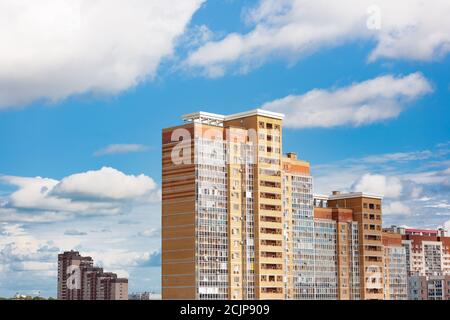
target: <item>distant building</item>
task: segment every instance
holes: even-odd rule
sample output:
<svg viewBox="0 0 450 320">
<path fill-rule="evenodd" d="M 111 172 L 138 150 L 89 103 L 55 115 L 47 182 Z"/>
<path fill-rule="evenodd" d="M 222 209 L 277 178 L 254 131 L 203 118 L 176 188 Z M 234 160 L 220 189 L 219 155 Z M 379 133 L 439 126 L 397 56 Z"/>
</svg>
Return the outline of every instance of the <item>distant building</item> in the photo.
<svg viewBox="0 0 450 320">
<path fill-rule="evenodd" d="M 353 219 L 353 212 L 351 209 L 339 208 L 328 208 L 324 207 L 316 201 L 317 206 L 314 211 L 314 249 L 312 258 L 314 263 L 314 267 L 313 272 L 314 276 L 312 281 L 316 292 L 314 299 L 321 299 L 358 300 L 361 298 L 360 273 L 359 238 L 358 225 L 357 221 Z"/>
<path fill-rule="evenodd" d="M 115 273 L 104 272 L 102 268 L 94 266 L 92 257 L 84 257 L 75 251 L 69 251 L 58 255 L 58 300 L 128 300 L 128 280 L 124 278 L 118 278 Z"/>
<path fill-rule="evenodd" d="M 416 275 L 408 277 L 408 300 L 450 300 L 450 275 L 432 276 L 421 276 Z"/>
<path fill-rule="evenodd" d="M 347 300 L 370 299 L 405 300 L 408 296 L 407 286 L 406 257 L 405 250 L 402 246 L 402 236 L 392 232 L 382 232 L 381 197 L 362 193 L 345 193 L 335 192 L 330 196 L 314 196 L 314 249 L 314 285 L 316 293 L 315 299 L 332 299 Z"/>
<path fill-rule="evenodd" d="M 393 226 L 385 230 L 396 233 L 402 238 L 402 246 L 404 247 L 406 255 L 406 269 L 408 277 L 408 298 L 411 300 L 450 300 L 450 240 L 445 229 L 432 230 L 424 229 L 413 229 Z"/>
<path fill-rule="evenodd" d="M 331 210 L 335 212 L 331 218 L 337 222 L 336 229 L 336 234 L 342 247 L 335 251 L 339 256 L 340 267 L 339 274 L 341 282 L 340 287 L 346 290 L 339 290 L 344 294 L 350 287 L 352 290 L 351 295 L 348 291 L 344 296 L 351 299 L 374 300 L 381 300 L 385 298 L 384 290 L 385 286 L 384 279 L 384 257 L 382 237 L 382 196 L 374 195 L 363 193 L 348 193 L 334 192 L 327 200 L 327 209 L 321 210 Z M 356 290 L 354 289 L 359 289 L 359 296 Z"/>
<path fill-rule="evenodd" d="M 406 265 L 406 253 L 405 249 L 402 245 L 402 239 L 401 235 L 394 233 L 385 231 L 382 236 L 384 249 L 384 266 L 385 300 L 408 300 L 408 281 Z"/>
<path fill-rule="evenodd" d="M 131 300 L 161 300 L 161 294 L 159 293 L 144 292 L 140 293 L 134 293 L 130 294 L 128 299 Z"/>
</svg>

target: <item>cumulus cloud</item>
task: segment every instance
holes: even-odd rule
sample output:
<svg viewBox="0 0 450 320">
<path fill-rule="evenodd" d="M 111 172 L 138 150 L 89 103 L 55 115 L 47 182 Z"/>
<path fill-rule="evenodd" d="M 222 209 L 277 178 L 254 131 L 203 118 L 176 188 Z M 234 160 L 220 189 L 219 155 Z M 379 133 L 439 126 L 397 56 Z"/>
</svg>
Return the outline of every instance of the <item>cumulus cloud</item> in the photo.
<svg viewBox="0 0 450 320">
<path fill-rule="evenodd" d="M 383 213 L 387 215 L 407 215 L 411 214 L 411 210 L 407 205 L 400 201 L 393 201 L 395 202 L 388 203 L 383 206 Z"/>
<path fill-rule="evenodd" d="M 402 193 L 403 188 L 401 180 L 397 177 L 387 177 L 383 175 L 371 174 L 364 174 L 352 187 L 353 191 L 365 192 L 383 196 L 389 198 L 398 198 Z"/>
<path fill-rule="evenodd" d="M 145 262 L 149 260 L 153 253 L 147 252 L 137 252 L 128 250 L 118 249 L 111 249 L 104 251 L 85 251 L 81 254 L 88 256 L 90 256 L 94 258 L 96 264 L 107 269 L 114 269 L 118 270 L 127 267 L 138 266 Z"/>
<path fill-rule="evenodd" d="M 147 150 L 147 148 L 145 145 L 137 144 L 113 144 L 99 150 L 94 153 L 95 156 L 100 156 L 116 154 L 131 153 L 142 152 Z"/>
<path fill-rule="evenodd" d="M 313 90 L 303 95 L 290 96 L 266 103 L 260 107 L 262 108 L 286 114 L 284 125 L 293 128 L 324 127 L 332 127 L 346 125 L 358 126 L 377 122 L 397 117 L 410 102 L 432 92 L 432 86 L 422 74 L 414 73 L 404 77 L 384 76 L 351 85 L 347 87 L 331 90 Z"/>
<path fill-rule="evenodd" d="M 21 224 L 10 224 L 4 223 L 0 225 L 0 264 L 5 271 L 22 271 L 26 270 L 31 271 L 52 271 L 56 270 L 55 258 L 58 250 L 50 240 L 40 240 L 29 234 L 25 230 Z"/>
<path fill-rule="evenodd" d="M 434 0 L 431 4 L 420 0 L 381 0 L 374 2 L 370 0 L 344 0 L 331 2 L 324 0 L 261 0 L 257 6 L 248 10 L 245 15 L 245 21 L 252 29 L 246 34 L 232 33 L 217 41 L 211 41 L 201 46 L 190 54 L 186 62 L 187 66 L 203 68 L 209 76 L 222 76 L 230 65 L 238 65 L 241 72 L 257 66 L 269 58 L 275 56 L 297 59 L 323 48 L 334 47 L 357 40 L 366 40 L 375 42 L 375 46 L 368 59 L 373 60 L 384 58 L 426 61 L 442 57 L 450 51 L 450 20 L 445 18 L 450 15 L 450 3 L 446 0 Z"/>
<path fill-rule="evenodd" d="M 156 189 L 157 185 L 152 179 L 142 174 L 138 176 L 131 175 L 127 175 L 115 169 L 107 167 L 101 169 L 96 171 L 90 171 L 83 173 L 72 175 L 61 180 L 53 189 L 51 194 L 61 198 L 80 199 L 120 200 L 131 200 L 147 196 Z"/>
<path fill-rule="evenodd" d="M 155 202 L 159 200 L 159 191 L 155 182 L 151 178 L 144 175 L 127 175 L 113 168 L 105 167 L 99 170 L 71 175 L 59 181 L 57 180 L 38 177 L 34 178 L 29 178 L 9 176 L 1 176 L 0 181 L 17 187 L 16 191 L 12 192 L 0 206 L 0 221 L 48 221 L 63 220 L 74 216 L 93 215 L 116 215 L 124 212 L 132 204 Z"/>
<path fill-rule="evenodd" d="M 176 39 L 184 32 L 187 25 L 204 0 L 127 0 L 40 0 L 0 0 L 0 7 L 0 97 L 0 109 L 28 104 L 37 99 L 56 101 L 72 95 L 87 93 L 116 94 L 135 86 L 146 79 L 154 76 L 162 59 L 173 54 Z"/>
</svg>

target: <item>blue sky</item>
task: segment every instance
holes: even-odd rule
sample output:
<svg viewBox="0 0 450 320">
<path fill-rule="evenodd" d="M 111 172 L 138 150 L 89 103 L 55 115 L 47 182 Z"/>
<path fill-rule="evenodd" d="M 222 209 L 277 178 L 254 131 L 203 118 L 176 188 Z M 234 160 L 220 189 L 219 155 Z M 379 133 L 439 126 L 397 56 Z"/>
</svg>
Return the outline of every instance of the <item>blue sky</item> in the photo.
<svg viewBox="0 0 450 320">
<path fill-rule="evenodd" d="M 128 3 L 100 1 L 94 9 L 86 1 L 60 1 L 68 6 L 41 7 L 28 0 L 20 1 L 20 10 L 11 13 L 12 1 L 0 1 L 0 12 L 12 14 L 5 50 L 0 53 L 0 117 L 0 296 L 41 291 L 45 295 L 55 295 L 55 257 L 60 250 L 77 249 L 92 256 L 104 267 L 130 277 L 130 291 L 159 290 L 160 276 L 158 257 L 160 246 L 160 141 L 162 128 L 179 124 L 181 114 L 200 110 L 227 114 L 262 107 L 287 113 L 287 120 L 284 133 L 284 151 L 293 151 L 312 163 L 316 192 L 327 193 L 334 189 L 374 192 L 385 194 L 384 223 L 437 228 L 450 221 L 450 109 L 450 25 L 444 18 L 450 11 L 450 5 L 443 0 L 422 8 L 419 1 L 393 3 L 379 1 L 381 28 L 373 30 L 366 26 L 367 9 L 373 2 L 345 0 L 337 7 L 321 1 L 307 7 L 303 0 L 263 1 L 182 1 L 176 10 L 160 1 L 133 0 L 141 12 L 134 12 Z M 68 19 L 55 19 L 68 12 L 75 23 L 66 33 L 54 34 L 51 27 Z M 94 15 L 103 5 L 109 9 L 111 19 Z M 101 19 L 115 37 L 108 37 L 95 18 Z M 41 19 L 32 20 L 26 11 L 41 13 Z M 130 189 L 110 186 L 129 182 Z M 128 21 L 132 22 L 125 27 L 113 21 Z"/>
</svg>

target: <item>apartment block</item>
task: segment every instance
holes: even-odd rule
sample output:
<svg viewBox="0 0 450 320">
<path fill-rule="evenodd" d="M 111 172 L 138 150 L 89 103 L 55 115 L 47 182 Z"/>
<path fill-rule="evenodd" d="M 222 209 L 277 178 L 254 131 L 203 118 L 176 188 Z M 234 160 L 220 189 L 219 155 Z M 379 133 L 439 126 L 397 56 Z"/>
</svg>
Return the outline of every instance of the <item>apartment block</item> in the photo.
<svg viewBox="0 0 450 320">
<path fill-rule="evenodd" d="M 118 278 L 115 273 L 104 272 L 103 268 L 95 267 L 91 257 L 84 257 L 75 251 L 69 251 L 58 255 L 58 300 L 128 300 L 128 280 L 123 278 Z"/>
<path fill-rule="evenodd" d="M 424 276 L 414 275 L 409 277 L 408 278 L 408 300 L 450 300 L 450 275 L 430 276 Z"/>
<path fill-rule="evenodd" d="M 282 203 L 284 227 L 284 245 L 285 263 L 284 267 L 285 273 L 285 299 L 312 299 L 316 298 L 314 254 L 315 256 L 314 229 L 313 196 L 313 182 L 310 173 L 310 167 L 309 163 L 297 159 L 296 153 L 289 153 L 283 158 L 282 183 L 282 195 L 283 203 Z"/>
<path fill-rule="evenodd" d="M 325 207 L 325 202 L 319 202 L 315 196 L 316 206 L 314 210 L 314 236 L 313 238 L 315 251 L 314 254 L 315 294 L 313 298 L 321 300 L 360 300 L 359 250 L 359 234 L 357 222 L 353 220 L 353 213 L 352 209 Z"/>
<path fill-rule="evenodd" d="M 446 236 L 445 230 L 441 229 L 437 230 L 417 229 L 411 229 L 394 226 L 386 230 L 400 234 L 402 238 L 402 244 L 406 250 L 407 264 L 407 271 L 409 276 L 429 276 L 450 275 L 450 237 Z"/>
<path fill-rule="evenodd" d="M 406 263 L 406 251 L 402 244 L 402 240 L 401 235 L 390 232 L 383 232 L 382 237 L 384 249 L 384 300 L 408 300 L 408 281 Z"/>
<path fill-rule="evenodd" d="M 84 294 L 81 283 L 85 282 L 85 273 L 79 272 L 80 271 L 93 266 L 93 259 L 90 257 L 82 257 L 79 252 L 71 251 L 58 255 L 58 287 L 57 294 L 58 300 L 82 300 Z"/>
<path fill-rule="evenodd" d="M 408 298 L 412 300 L 449 300 L 450 296 L 450 284 L 449 280 L 450 274 L 450 237 L 448 237 L 444 229 L 433 230 L 423 229 L 413 229 L 394 226 L 385 230 L 395 233 L 401 238 L 402 245 L 405 250 L 406 258 L 406 270 L 408 277 Z"/>
<path fill-rule="evenodd" d="M 358 231 L 358 239 L 359 277 L 360 299 L 367 300 L 380 300 L 384 299 L 384 254 L 382 238 L 382 197 L 363 193 L 346 193 L 334 192 L 327 200 L 327 206 L 331 208 L 343 208 L 352 210 L 352 220 L 356 222 Z"/>
<path fill-rule="evenodd" d="M 228 116 L 200 112 L 183 116 L 184 125 L 163 130 L 162 186 L 162 294 L 164 299 L 285 299 L 285 252 L 283 228 L 282 193 L 282 123 L 283 115 L 261 110 L 254 111 Z"/>
<path fill-rule="evenodd" d="M 335 192 L 329 196 L 314 196 L 310 164 L 297 158 L 295 153 L 282 154 L 282 125 L 283 115 L 263 110 L 255 110 L 227 116 L 203 112 L 197 112 L 183 116 L 184 124 L 164 129 L 162 133 L 162 299 L 299 299 L 303 300 L 328 299 L 354 300 L 363 299 L 400 299 L 405 296 L 406 280 L 401 270 L 406 264 L 405 251 L 398 236 L 387 235 L 383 243 L 381 196 L 362 193 L 345 193 Z"/>
</svg>

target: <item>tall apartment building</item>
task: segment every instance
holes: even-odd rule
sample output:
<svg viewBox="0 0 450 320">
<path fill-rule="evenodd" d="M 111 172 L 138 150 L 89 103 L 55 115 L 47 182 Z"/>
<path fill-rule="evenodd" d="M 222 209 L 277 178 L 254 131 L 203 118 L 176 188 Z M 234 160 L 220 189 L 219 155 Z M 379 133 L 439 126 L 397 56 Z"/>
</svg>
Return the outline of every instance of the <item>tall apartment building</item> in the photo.
<svg viewBox="0 0 450 320">
<path fill-rule="evenodd" d="M 313 198 L 313 182 L 310 173 L 310 164 L 297 159 L 296 153 L 289 153 L 283 158 L 282 177 L 282 199 L 284 237 L 285 273 L 285 299 L 313 299 L 316 297 L 314 256 L 315 252 L 314 233 Z"/>
<path fill-rule="evenodd" d="M 385 230 L 398 234 L 400 238 L 406 254 L 406 269 L 408 276 L 408 289 L 409 299 L 414 300 L 450 300 L 450 237 L 447 236 L 445 230 L 441 229 L 437 230 L 411 229 L 393 226 Z"/>
<path fill-rule="evenodd" d="M 327 200 L 328 207 L 335 208 L 344 208 L 352 210 L 353 220 L 357 223 L 358 229 L 358 237 L 359 273 L 360 279 L 359 283 L 360 291 L 360 299 L 367 300 L 382 300 L 384 297 L 384 275 L 383 277 L 384 267 L 383 258 L 384 256 L 382 238 L 382 197 L 363 193 L 352 193 L 342 194 L 339 192 L 334 192 Z"/>
<path fill-rule="evenodd" d="M 402 240 L 401 235 L 395 233 L 384 231 L 382 235 L 384 250 L 384 300 L 408 300 L 408 281 L 406 263 L 406 251 L 402 244 Z"/>
<path fill-rule="evenodd" d="M 282 123 L 283 115 L 261 110 L 257 110 L 228 116 L 200 112 L 184 116 L 184 125 L 163 130 L 162 183 L 162 294 L 164 299 L 285 299 L 286 256 L 285 235 L 283 231 L 284 222 L 282 206 Z"/>
<path fill-rule="evenodd" d="M 359 232 L 357 222 L 353 220 L 353 210 L 345 208 L 337 208 L 327 207 L 325 202 L 319 202 L 316 196 L 315 201 L 316 206 L 314 209 L 314 236 L 313 238 L 315 251 L 313 256 L 314 258 L 314 274 L 315 292 L 314 299 L 327 300 L 359 300 L 361 296 L 360 292 L 359 243 Z"/>
<path fill-rule="evenodd" d="M 115 273 L 105 273 L 102 268 L 93 266 L 93 259 L 90 257 L 84 257 L 75 251 L 69 251 L 58 255 L 58 300 L 128 300 L 128 280 L 123 278 L 118 278 Z"/>
<path fill-rule="evenodd" d="M 399 262 L 397 243 L 386 248 L 383 243 L 381 197 L 362 193 L 334 193 L 330 196 L 313 196 L 313 183 L 309 163 L 298 159 L 295 153 L 282 154 L 282 114 L 258 110 L 227 116 L 202 112 L 184 115 L 185 124 L 162 130 L 162 299 L 384 299 L 388 285 L 398 278 Z M 398 299 L 401 295 L 396 290 L 389 297 Z M 387 269 L 391 274 L 384 277 Z M 390 258 L 384 261 L 385 253 Z"/>
<path fill-rule="evenodd" d="M 315 299 L 330 299 L 349 300 L 370 299 L 403 300 L 407 299 L 406 253 L 402 245 L 401 236 L 391 232 L 381 232 L 381 197 L 362 193 L 347 193 L 333 192 L 332 196 L 314 195 L 315 244 L 316 250 L 314 256 L 316 288 L 322 288 L 322 294 L 316 295 Z M 320 277 L 321 270 L 328 270 L 328 277 Z M 328 254 L 324 256 L 322 247 L 326 247 Z M 377 295 L 375 298 L 372 289 L 377 289 Z M 332 277 L 334 272 L 337 277 Z"/>
<path fill-rule="evenodd" d="M 450 300 L 450 275 L 428 276 L 424 276 L 415 275 L 408 277 L 408 300 Z"/>
<path fill-rule="evenodd" d="M 441 229 L 437 230 L 411 229 L 393 226 L 387 230 L 400 234 L 402 238 L 402 243 L 406 251 L 407 261 L 407 271 L 409 276 L 429 276 L 450 275 L 450 237 L 446 236 L 445 230 Z"/>
</svg>

